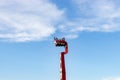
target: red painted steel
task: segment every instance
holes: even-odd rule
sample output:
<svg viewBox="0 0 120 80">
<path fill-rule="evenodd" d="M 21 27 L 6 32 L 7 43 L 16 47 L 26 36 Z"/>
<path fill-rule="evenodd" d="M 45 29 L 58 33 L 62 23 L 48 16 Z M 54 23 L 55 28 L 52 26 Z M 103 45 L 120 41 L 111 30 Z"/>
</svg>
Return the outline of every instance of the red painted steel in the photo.
<svg viewBox="0 0 120 80">
<path fill-rule="evenodd" d="M 55 39 L 55 45 L 58 46 L 64 46 L 65 47 L 65 51 L 63 52 L 61 52 L 60 57 L 60 80 L 66 80 L 66 72 L 65 63 L 65 59 L 64 55 L 68 53 L 68 45 L 66 41 L 64 40 L 66 39 L 59 39 L 55 38 L 54 41 Z"/>
<path fill-rule="evenodd" d="M 60 66 L 60 76 L 61 74 L 60 78 L 62 78 L 59 80 L 66 80 L 66 74 L 65 61 L 64 55 L 68 53 L 68 45 L 67 47 L 66 45 L 65 50 L 66 51 L 62 52 L 61 53 L 60 61 L 61 59 L 60 63 L 61 61 Z"/>
</svg>

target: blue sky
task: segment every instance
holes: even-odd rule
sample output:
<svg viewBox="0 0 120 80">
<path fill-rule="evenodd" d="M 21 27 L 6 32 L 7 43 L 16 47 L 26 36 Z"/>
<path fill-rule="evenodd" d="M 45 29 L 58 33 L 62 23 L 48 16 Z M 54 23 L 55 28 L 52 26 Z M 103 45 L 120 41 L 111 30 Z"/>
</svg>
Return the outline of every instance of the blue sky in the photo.
<svg viewBox="0 0 120 80">
<path fill-rule="evenodd" d="M 67 76 L 67 80 L 120 80 L 120 57 L 119 59 L 120 53 L 120 14 L 120 0 L 0 0 L 0 80 L 59 80 L 59 62 L 60 52 L 63 51 L 63 48 L 56 48 L 53 43 L 54 36 L 61 38 L 65 37 L 68 42 L 69 46 L 69 54 L 65 55 L 66 60 Z"/>
</svg>

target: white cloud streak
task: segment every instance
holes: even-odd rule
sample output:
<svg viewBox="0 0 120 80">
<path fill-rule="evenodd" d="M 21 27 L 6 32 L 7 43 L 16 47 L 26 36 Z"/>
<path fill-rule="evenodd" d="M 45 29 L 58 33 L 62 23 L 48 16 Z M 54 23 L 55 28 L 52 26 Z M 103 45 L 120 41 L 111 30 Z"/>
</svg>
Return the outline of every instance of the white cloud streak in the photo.
<svg viewBox="0 0 120 80">
<path fill-rule="evenodd" d="M 55 27 L 56 24 L 61 20 L 64 13 L 64 11 L 63 10 L 59 10 L 56 5 L 52 3 L 47 0 L 0 0 L 0 38 L 4 40 L 14 41 L 19 42 L 32 41 L 41 40 L 48 37 L 52 34 L 55 33 L 56 28 Z"/>
<path fill-rule="evenodd" d="M 4 40 L 20 42 L 31 41 L 41 40 L 50 36 L 56 32 L 56 30 L 59 31 L 62 36 L 64 36 L 70 39 L 73 39 L 78 37 L 79 32 L 103 32 L 113 32 L 120 31 L 120 9 L 120 5 L 118 4 L 119 0 L 73 0 L 76 6 L 76 12 L 78 13 L 77 17 L 78 15 L 77 19 L 75 18 L 72 19 L 73 21 L 70 20 L 68 16 L 66 19 L 65 13 L 67 15 L 64 10 L 62 10 L 58 9 L 58 6 L 52 3 L 48 0 L 0 0 L 0 39 Z M 71 14 L 72 13 L 70 13 L 67 14 Z M 60 22 L 61 24 L 58 23 Z"/>
<path fill-rule="evenodd" d="M 120 1 L 118 0 L 72 0 L 76 7 L 76 11 L 77 11 L 79 17 L 78 17 L 72 21 L 68 20 L 64 25 L 60 26 L 60 29 L 66 31 L 64 32 L 68 31 L 71 35 L 72 34 L 76 33 L 78 35 L 79 32 L 87 31 L 88 32 L 113 32 L 120 31 L 120 5 L 119 6 Z"/>
<path fill-rule="evenodd" d="M 120 77 L 109 77 L 108 78 L 104 78 L 101 80 L 120 80 Z"/>
</svg>

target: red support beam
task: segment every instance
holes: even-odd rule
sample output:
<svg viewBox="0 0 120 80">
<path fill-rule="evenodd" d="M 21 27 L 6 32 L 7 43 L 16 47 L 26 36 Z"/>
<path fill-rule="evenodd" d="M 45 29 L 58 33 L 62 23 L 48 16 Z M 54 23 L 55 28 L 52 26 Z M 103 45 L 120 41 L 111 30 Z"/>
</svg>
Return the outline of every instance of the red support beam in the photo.
<svg viewBox="0 0 120 80">
<path fill-rule="evenodd" d="M 60 56 L 60 80 L 66 80 L 66 75 L 65 62 L 64 53 L 61 53 Z"/>
<path fill-rule="evenodd" d="M 64 46 L 65 47 L 65 51 L 63 52 L 61 52 L 60 57 L 60 80 L 66 80 L 66 72 L 65 63 L 65 59 L 64 55 L 68 53 L 68 45 L 64 38 L 63 39 L 59 39 L 55 38 L 54 41 L 56 46 Z"/>
</svg>

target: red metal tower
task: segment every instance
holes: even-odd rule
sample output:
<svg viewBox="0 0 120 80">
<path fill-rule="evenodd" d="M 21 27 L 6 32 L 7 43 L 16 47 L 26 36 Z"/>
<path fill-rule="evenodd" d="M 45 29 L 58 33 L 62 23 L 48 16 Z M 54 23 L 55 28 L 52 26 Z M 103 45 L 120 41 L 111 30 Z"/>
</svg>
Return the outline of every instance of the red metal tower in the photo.
<svg viewBox="0 0 120 80">
<path fill-rule="evenodd" d="M 55 46 L 59 47 L 64 46 L 65 47 L 65 51 L 63 52 L 61 52 L 60 57 L 60 80 L 66 80 L 66 73 L 65 64 L 65 60 L 64 55 L 68 53 L 68 44 L 65 40 L 65 38 L 60 39 L 56 38 L 54 38 L 54 40 Z"/>
</svg>

